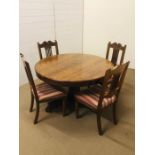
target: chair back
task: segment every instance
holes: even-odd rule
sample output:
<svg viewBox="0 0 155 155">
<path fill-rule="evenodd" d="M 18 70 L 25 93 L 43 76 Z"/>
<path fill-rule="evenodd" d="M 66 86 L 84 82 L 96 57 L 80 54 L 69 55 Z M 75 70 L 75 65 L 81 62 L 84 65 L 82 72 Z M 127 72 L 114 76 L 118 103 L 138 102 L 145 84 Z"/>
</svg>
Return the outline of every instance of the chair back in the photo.
<svg viewBox="0 0 155 155">
<path fill-rule="evenodd" d="M 43 48 L 45 51 L 45 56 L 48 57 L 53 55 L 52 48 L 53 47 L 55 47 L 55 51 L 57 56 L 59 53 L 58 44 L 56 40 L 54 42 L 50 41 L 46 41 L 48 42 L 44 41 L 44 42 L 40 44 L 41 43 L 37 43 L 38 47 L 38 48 L 40 59 L 43 59 L 42 50 Z"/>
<path fill-rule="evenodd" d="M 126 73 L 128 67 L 130 62 L 129 61 L 121 65 L 117 66 L 116 66 L 112 69 L 107 70 L 104 78 L 102 81 L 103 91 L 102 89 L 100 96 L 99 105 L 100 107 L 102 103 L 104 98 L 110 98 L 115 95 L 117 101 L 117 99 L 119 94 L 125 77 Z"/>
<path fill-rule="evenodd" d="M 126 45 L 123 46 L 119 43 L 114 42 L 114 43 L 109 42 L 107 48 L 106 59 L 111 61 L 114 65 L 118 65 L 117 64 L 119 65 L 123 63 L 124 59 L 124 57 L 126 49 Z M 117 63 L 119 55 L 120 51 L 121 52 L 120 61 L 121 62 Z M 110 56 L 109 57 L 110 53 L 110 49 L 112 49 L 112 54 L 111 59 L 109 58 Z"/>
<path fill-rule="evenodd" d="M 23 64 L 24 68 L 29 82 L 30 88 L 32 91 L 36 99 L 38 99 L 38 96 L 35 84 L 33 78 L 31 71 L 30 65 L 29 64 L 25 59 L 23 54 L 21 52 L 20 54 Z"/>
</svg>

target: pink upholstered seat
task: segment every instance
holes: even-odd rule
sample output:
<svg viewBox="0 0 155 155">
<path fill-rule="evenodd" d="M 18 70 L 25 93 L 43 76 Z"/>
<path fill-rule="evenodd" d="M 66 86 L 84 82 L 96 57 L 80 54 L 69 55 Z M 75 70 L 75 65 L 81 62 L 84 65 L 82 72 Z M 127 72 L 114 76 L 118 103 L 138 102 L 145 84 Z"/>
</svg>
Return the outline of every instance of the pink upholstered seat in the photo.
<svg viewBox="0 0 155 155">
<path fill-rule="evenodd" d="M 93 108 L 97 108 L 99 102 L 99 98 L 100 94 L 99 93 L 102 88 L 100 88 L 102 87 L 97 85 L 93 87 L 86 90 L 81 91 L 76 94 L 75 96 L 76 100 L 80 102 L 81 103 L 87 104 L 88 106 L 92 106 Z M 116 97 L 114 94 L 113 96 L 106 98 L 104 98 L 102 103 L 103 107 L 105 107 L 115 102 L 116 101 Z"/>
<path fill-rule="evenodd" d="M 65 94 L 61 91 L 58 90 L 51 86 L 46 83 L 43 83 L 36 85 L 36 88 L 38 96 L 40 101 L 50 99 L 51 98 L 55 99 L 56 98 L 60 98 L 65 96 Z"/>
</svg>

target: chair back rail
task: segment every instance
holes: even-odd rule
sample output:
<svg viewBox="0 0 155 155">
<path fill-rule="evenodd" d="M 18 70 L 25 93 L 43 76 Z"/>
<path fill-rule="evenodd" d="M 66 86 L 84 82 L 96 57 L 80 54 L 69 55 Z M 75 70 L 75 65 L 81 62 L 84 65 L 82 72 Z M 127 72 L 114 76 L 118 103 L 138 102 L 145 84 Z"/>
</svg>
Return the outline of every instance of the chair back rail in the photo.
<svg viewBox="0 0 155 155">
<path fill-rule="evenodd" d="M 33 78 L 31 71 L 30 65 L 29 64 L 25 59 L 23 54 L 21 52 L 20 55 L 21 56 L 25 71 L 29 82 L 30 88 L 32 91 L 36 99 L 38 100 L 38 96 L 35 84 Z"/>
<path fill-rule="evenodd" d="M 123 63 L 126 49 L 126 45 L 123 46 L 119 43 L 114 42 L 114 43 L 109 42 L 107 48 L 106 59 L 109 59 L 110 51 L 110 49 L 113 49 L 112 53 L 112 57 L 110 61 L 115 65 L 117 65 L 118 55 L 119 57 L 119 52 L 123 52 L 121 54 L 121 58 L 119 64 L 118 65 Z"/>
<path fill-rule="evenodd" d="M 44 41 L 44 42 L 40 44 L 39 41 L 37 44 L 39 53 L 40 59 L 43 59 L 42 50 L 42 48 L 44 48 L 46 57 L 52 56 L 53 55 L 52 48 L 53 47 L 55 47 L 56 55 L 60 54 L 59 53 L 58 44 L 56 40 L 54 42 L 50 41 L 46 41 L 48 42 Z"/>
<path fill-rule="evenodd" d="M 103 89 L 100 92 L 100 96 L 99 100 L 98 109 L 99 111 L 102 107 L 102 103 L 104 98 L 108 98 L 113 96 L 114 94 L 116 97 L 116 101 L 117 99 L 119 94 L 125 77 L 127 70 L 128 67 L 130 62 L 129 61 L 124 64 L 120 65 L 119 66 L 114 68 L 115 69 L 111 69 L 107 70 L 105 76 L 103 80 L 102 78 L 102 85 Z"/>
</svg>

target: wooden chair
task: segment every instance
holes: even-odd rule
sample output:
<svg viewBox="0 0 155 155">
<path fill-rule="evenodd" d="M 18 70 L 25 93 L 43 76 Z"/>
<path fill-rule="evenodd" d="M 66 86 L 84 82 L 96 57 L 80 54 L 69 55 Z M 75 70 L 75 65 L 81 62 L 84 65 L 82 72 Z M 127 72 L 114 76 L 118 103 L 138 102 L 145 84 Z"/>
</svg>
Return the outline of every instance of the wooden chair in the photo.
<svg viewBox="0 0 155 155">
<path fill-rule="evenodd" d="M 119 65 L 123 63 L 124 59 L 124 57 L 126 49 L 126 45 L 123 46 L 119 43 L 114 42 L 114 43 L 109 42 L 107 48 L 106 59 L 109 60 L 109 58 L 111 62 L 115 65 Z M 117 64 L 119 53 L 119 52 L 123 52 L 121 54 L 120 62 Z M 113 49 L 112 54 L 111 60 L 109 57 L 110 53 L 110 49 Z"/>
<path fill-rule="evenodd" d="M 54 42 L 50 41 L 46 41 L 48 42 L 44 41 L 44 42 L 40 44 L 41 43 L 37 43 L 38 47 L 38 48 L 40 59 L 43 59 L 42 50 L 42 48 L 44 48 L 46 57 L 52 56 L 53 55 L 52 50 L 53 45 L 55 47 L 56 55 L 60 54 L 59 53 L 58 44 L 56 40 Z"/>
<path fill-rule="evenodd" d="M 103 131 L 101 127 L 101 119 L 102 113 L 104 108 L 110 106 L 112 107 L 113 115 L 113 120 L 114 124 L 117 124 L 116 115 L 116 104 L 118 100 L 119 93 L 121 89 L 126 73 L 129 63 L 129 62 L 126 63 L 121 65 L 117 67 L 117 66 L 112 70 L 107 70 L 105 76 L 101 81 L 102 81 L 102 86 L 100 85 L 96 85 L 92 87 L 88 88 L 90 89 L 80 91 L 75 94 L 75 98 L 76 104 L 75 103 L 76 111 L 76 118 L 79 118 L 79 103 L 84 105 L 89 108 L 97 114 L 97 123 L 99 135 L 103 135 Z"/>
<path fill-rule="evenodd" d="M 64 109 L 65 104 L 66 100 L 66 94 L 64 90 L 62 88 L 60 91 L 60 87 L 58 90 L 57 88 L 47 84 L 48 83 L 42 83 L 35 85 L 31 71 L 29 63 L 26 60 L 25 62 L 24 56 L 21 52 L 20 55 L 22 59 L 24 67 L 26 72 L 30 87 L 31 97 L 31 101 L 30 110 L 28 111 L 32 112 L 33 111 L 34 99 L 35 97 L 36 105 L 36 112 L 34 122 L 34 124 L 38 123 L 38 120 L 40 108 L 40 103 L 45 102 L 53 101 L 55 100 L 62 99 L 63 101 L 63 116 L 65 112 Z"/>
</svg>

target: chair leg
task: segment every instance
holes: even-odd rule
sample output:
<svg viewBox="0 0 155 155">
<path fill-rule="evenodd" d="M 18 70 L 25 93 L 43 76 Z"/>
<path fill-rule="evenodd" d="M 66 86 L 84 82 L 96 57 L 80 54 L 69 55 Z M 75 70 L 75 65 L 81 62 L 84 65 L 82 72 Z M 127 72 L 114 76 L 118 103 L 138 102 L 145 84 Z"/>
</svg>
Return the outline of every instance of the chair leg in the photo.
<svg viewBox="0 0 155 155">
<path fill-rule="evenodd" d="M 116 111 L 116 103 L 113 103 L 112 108 L 113 121 L 113 122 L 116 126 L 117 124 Z"/>
<path fill-rule="evenodd" d="M 63 113 L 63 116 L 66 116 L 66 110 L 67 98 L 63 99 L 62 109 Z"/>
<path fill-rule="evenodd" d="M 79 114 L 79 103 L 77 102 L 75 102 L 75 110 L 76 118 L 78 119 L 80 117 Z"/>
<path fill-rule="evenodd" d="M 31 103 L 29 111 L 32 112 L 33 110 L 34 100 L 34 96 L 32 92 L 31 93 Z"/>
<path fill-rule="evenodd" d="M 38 120 L 40 108 L 39 102 L 36 102 L 36 113 L 34 121 L 34 124 L 37 124 L 38 122 Z"/>
<path fill-rule="evenodd" d="M 99 113 L 97 113 L 97 121 L 98 131 L 99 135 L 103 135 L 103 132 L 101 124 L 101 114 Z"/>
</svg>

